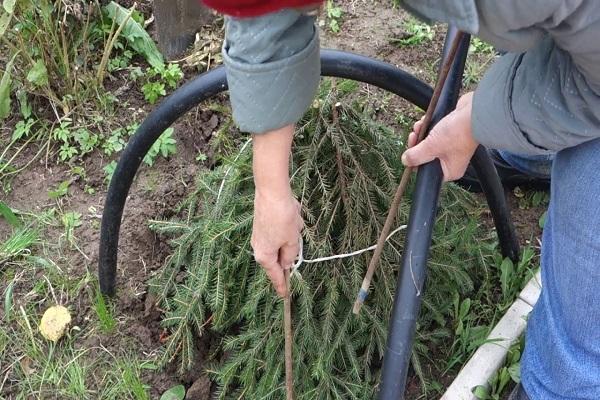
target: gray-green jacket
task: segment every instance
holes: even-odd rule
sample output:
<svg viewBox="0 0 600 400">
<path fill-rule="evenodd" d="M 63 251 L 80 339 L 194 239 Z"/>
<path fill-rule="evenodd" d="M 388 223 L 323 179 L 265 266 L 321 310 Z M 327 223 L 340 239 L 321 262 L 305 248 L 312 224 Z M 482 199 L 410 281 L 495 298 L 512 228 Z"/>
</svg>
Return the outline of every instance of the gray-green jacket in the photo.
<svg viewBox="0 0 600 400">
<path fill-rule="evenodd" d="M 600 0 L 405 0 L 401 3 L 413 13 L 424 19 L 450 23 L 467 32 L 475 34 L 499 48 L 508 51 L 487 72 L 476 90 L 473 105 L 472 128 L 476 140 L 488 147 L 508 150 L 523 154 L 542 154 L 577 145 L 600 136 Z M 312 101 L 319 81 L 319 54 L 318 34 L 314 26 L 314 18 L 295 10 L 285 10 L 257 18 L 227 19 L 226 40 L 223 51 L 235 120 L 242 130 L 254 133 L 260 133 L 297 122 Z"/>
</svg>

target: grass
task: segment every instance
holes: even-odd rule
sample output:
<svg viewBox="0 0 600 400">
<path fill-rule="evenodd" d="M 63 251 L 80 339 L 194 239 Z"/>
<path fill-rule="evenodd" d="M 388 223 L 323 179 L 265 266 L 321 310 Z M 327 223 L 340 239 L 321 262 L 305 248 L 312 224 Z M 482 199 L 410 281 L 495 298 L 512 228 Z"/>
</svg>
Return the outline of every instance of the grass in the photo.
<svg viewBox="0 0 600 400">
<path fill-rule="evenodd" d="M 114 316 L 114 305 L 106 301 L 105 297 L 101 294 L 99 288 L 96 291 L 96 296 L 94 305 L 94 309 L 99 322 L 99 327 L 102 333 L 109 334 L 113 332 L 117 326 L 117 322 Z"/>
<path fill-rule="evenodd" d="M 496 50 L 489 44 L 474 36 L 471 41 L 469 49 L 469 56 L 466 63 L 463 79 L 463 84 L 467 87 L 477 84 L 485 72 L 487 70 L 497 57 Z"/>
<path fill-rule="evenodd" d="M 119 336 L 115 329 L 119 326 L 113 302 L 107 302 L 95 289 L 95 280 L 88 271 L 75 275 L 70 274 L 69 261 L 74 254 L 69 254 L 69 242 L 51 234 L 60 224 L 56 213 L 39 216 L 21 216 L 19 220 L 20 228 L 16 228 L 8 238 L 0 242 L 0 291 L 3 305 L 0 315 L 0 397 L 18 400 L 55 398 L 68 399 L 149 399 L 149 387 L 144 382 L 150 366 L 154 365 L 154 358 L 140 358 L 136 344 L 126 339 L 119 339 L 124 346 L 116 350 L 94 341 L 86 344 L 91 338 L 107 335 Z M 56 344 L 43 339 L 37 329 L 43 310 L 54 304 L 66 304 L 75 320 L 65 337 Z M 85 313 L 85 303 L 90 304 L 96 315 L 91 320 Z"/>
</svg>

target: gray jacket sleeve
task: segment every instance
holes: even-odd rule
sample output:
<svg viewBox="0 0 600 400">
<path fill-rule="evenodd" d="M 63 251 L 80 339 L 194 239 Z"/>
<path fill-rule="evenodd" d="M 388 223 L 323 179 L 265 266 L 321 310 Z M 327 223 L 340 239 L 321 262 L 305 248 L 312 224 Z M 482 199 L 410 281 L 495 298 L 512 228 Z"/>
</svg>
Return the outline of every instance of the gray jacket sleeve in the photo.
<svg viewBox="0 0 600 400">
<path fill-rule="evenodd" d="M 289 9 L 255 18 L 226 18 L 226 38 L 223 49 L 224 64 L 226 68 L 234 119 L 242 131 L 259 134 L 297 122 L 310 105 L 317 91 L 320 78 L 320 62 L 318 33 L 314 25 L 315 17 L 306 15 L 296 10 Z"/>
<path fill-rule="evenodd" d="M 404 0 L 404 4 L 419 16 L 454 24 L 459 28 L 474 34 L 502 49 L 510 52 L 498 60 L 484 76 L 475 93 L 473 105 L 472 127 L 475 138 L 487 147 L 504 149 L 523 154 L 542 154 L 556 151 L 600 137 L 600 48 L 597 43 L 600 37 L 600 8 L 595 0 Z"/>
</svg>

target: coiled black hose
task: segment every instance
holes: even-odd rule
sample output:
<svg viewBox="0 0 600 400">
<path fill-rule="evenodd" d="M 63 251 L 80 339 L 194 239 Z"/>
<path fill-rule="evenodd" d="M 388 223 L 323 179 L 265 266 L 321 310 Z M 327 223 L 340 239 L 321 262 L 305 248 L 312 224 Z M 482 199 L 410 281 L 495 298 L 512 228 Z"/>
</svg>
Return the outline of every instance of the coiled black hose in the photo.
<svg viewBox="0 0 600 400">
<path fill-rule="evenodd" d="M 420 292 L 425 275 L 426 263 L 442 178 L 439 162 L 435 161 L 419 168 L 415 187 L 400 276 L 391 321 L 379 398 L 386 400 L 402 399 L 417 316 L 420 306 Z M 128 143 L 120 158 L 110 183 L 103 212 L 99 254 L 99 278 L 101 293 L 111 296 L 115 294 L 117 254 L 122 215 L 131 184 L 144 157 L 158 137 L 179 118 L 201 102 L 228 89 L 224 67 L 219 67 L 198 77 L 180 88 L 167 98 L 148 116 Z M 432 94 L 431 87 L 409 74 L 389 64 L 356 54 L 332 50 L 321 50 L 321 76 L 345 78 L 370 84 L 395 94 L 425 110 Z M 518 259 L 519 247 L 499 179 L 491 161 L 483 149 L 477 152 L 473 161 L 493 214 L 503 256 Z M 438 121 L 455 107 L 468 44 L 468 38 L 463 45 L 463 55 L 454 67 L 434 119 Z M 456 32 L 450 29 L 448 39 Z"/>
</svg>

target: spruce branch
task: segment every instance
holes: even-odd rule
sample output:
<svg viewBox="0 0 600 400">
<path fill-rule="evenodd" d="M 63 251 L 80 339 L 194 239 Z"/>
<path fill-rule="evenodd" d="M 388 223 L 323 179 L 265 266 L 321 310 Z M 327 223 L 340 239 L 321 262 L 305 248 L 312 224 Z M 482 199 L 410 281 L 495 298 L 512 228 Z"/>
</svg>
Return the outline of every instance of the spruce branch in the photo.
<svg viewBox="0 0 600 400">
<path fill-rule="evenodd" d="M 152 221 L 152 228 L 171 241 L 173 253 L 151 281 L 151 288 L 164 315 L 162 325 L 170 335 L 163 349 L 164 362 L 176 361 L 182 373 L 195 365 L 197 338 L 209 332 L 214 341 L 206 361 L 208 375 L 215 382 L 217 399 L 255 398 L 278 400 L 285 398 L 285 339 L 282 303 L 271 288 L 267 276 L 254 261 L 250 249 L 251 221 L 254 191 L 250 151 L 232 150 L 214 170 L 200 170 L 189 208 L 182 208 L 184 214 L 171 221 Z M 347 253 L 373 244 L 384 221 L 393 195 L 390 190 L 400 178 L 402 167 L 397 155 L 401 143 L 393 130 L 373 120 L 373 114 L 359 103 L 364 99 L 333 92 L 327 79 L 323 81 L 320 108 L 311 108 L 300 124 L 294 145 L 292 169 L 292 185 L 300 200 L 305 221 L 304 252 L 311 258 Z M 305 264 L 300 271 L 301 276 L 293 280 L 292 324 L 297 331 L 293 338 L 294 395 L 299 400 L 373 398 L 386 341 L 388 320 L 404 237 L 400 234 L 391 238 L 384 250 L 377 281 L 372 288 L 372 298 L 358 318 L 352 316 L 351 308 L 369 260 L 365 255 L 319 264 Z M 472 209 L 463 209 L 451 187 L 445 187 L 446 195 L 441 197 L 442 207 L 433 241 L 431 271 L 424 303 L 430 312 L 421 314 L 418 332 L 431 332 L 446 325 L 453 308 L 453 292 L 472 290 L 474 271 L 482 270 L 477 258 L 469 253 L 473 235 L 479 226 L 459 224 Z M 414 353 L 422 361 L 430 348 L 442 338 L 417 334 Z M 348 205 L 347 212 L 341 202 L 340 158 L 343 165 Z M 338 124 L 333 126 L 332 112 L 338 102 Z M 401 207 L 397 217 L 404 219 L 408 213 L 407 207 Z"/>
</svg>

